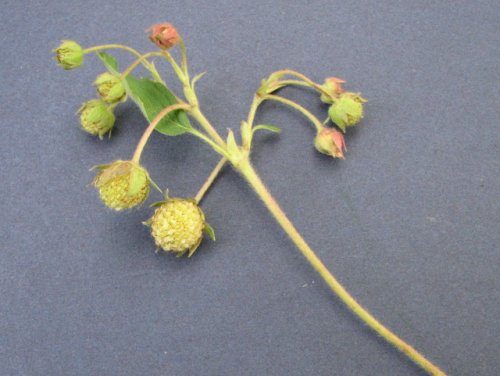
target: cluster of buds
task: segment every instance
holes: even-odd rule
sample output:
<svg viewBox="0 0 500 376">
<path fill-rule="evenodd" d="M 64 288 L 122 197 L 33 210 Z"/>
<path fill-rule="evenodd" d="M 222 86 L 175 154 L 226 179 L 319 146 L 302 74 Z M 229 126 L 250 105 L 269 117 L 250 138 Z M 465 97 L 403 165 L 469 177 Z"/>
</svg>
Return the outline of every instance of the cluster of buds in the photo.
<svg viewBox="0 0 500 376">
<path fill-rule="evenodd" d="M 336 77 L 330 77 L 326 79 L 324 84 L 320 86 L 321 90 L 320 100 L 325 103 L 330 105 L 328 112 L 329 118 L 341 131 L 345 133 L 347 127 L 353 126 L 359 123 L 363 117 L 363 104 L 367 101 L 358 93 L 349 92 L 344 90 L 343 85 L 345 81 Z M 333 128 L 324 127 L 318 131 L 314 141 L 315 148 L 320 152 L 336 158 L 344 159 L 344 151 L 346 151 L 345 140 L 343 134 Z"/>
</svg>

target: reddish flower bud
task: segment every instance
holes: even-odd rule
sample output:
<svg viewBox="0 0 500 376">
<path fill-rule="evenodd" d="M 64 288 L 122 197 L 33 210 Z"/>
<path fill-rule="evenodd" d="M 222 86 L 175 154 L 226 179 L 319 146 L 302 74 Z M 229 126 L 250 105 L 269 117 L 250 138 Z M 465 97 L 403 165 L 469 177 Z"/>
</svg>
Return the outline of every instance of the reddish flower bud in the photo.
<svg viewBox="0 0 500 376">
<path fill-rule="evenodd" d="M 344 159 L 344 155 L 343 153 L 346 149 L 345 142 L 343 134 L 335 129 L 331 128 L 323 128 L 317 135 L 314 142 L 315 148 L 320 152 L 324 154 L 329 155 L 335 158 L 339 158 Z"/>
<path fill-rule="evenodd" d="M 338 97 L 344 90 L 341 85 L 346 81 L 336 77 L 329 77 L 325 79 L 325 82 L 322 86 L 326 93 L 322 93 L 320 98 L 324 103 L 328 103 L 330 104 L 334 102 L 334 99 Z M 328 93 L 328 95 L 325 94 Z"/>
<path fill-rule="evenodd" d="M 146 31 L 150 31 L 149 39 L 154 43 L 161 49 L 168 49 L 179 43 L 181 39 L 176 29 L 172 24 L 168 23 L 164 23 L 160 24 L 154 24 Z"/>
</svg>

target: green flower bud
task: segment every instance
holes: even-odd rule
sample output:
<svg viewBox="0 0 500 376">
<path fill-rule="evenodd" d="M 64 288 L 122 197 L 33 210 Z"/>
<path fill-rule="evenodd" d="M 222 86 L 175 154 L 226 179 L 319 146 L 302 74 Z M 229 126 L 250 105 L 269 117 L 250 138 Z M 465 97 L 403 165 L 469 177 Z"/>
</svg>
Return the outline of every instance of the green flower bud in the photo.
<svg viewBox="0 0 500 376">
<path fill-rule="evenodd" d="M 56 53 L 55 59 L 58 63 L 63 69 L 68 70 L 76 68 L 83 64 L 84 56 L 83 50 L 79 44 L 74 41 L 70 40 L 63 40 L 60 46 L 52 51 Z"/>
<path fill-rule="evenodd" d="M 90 134 L 99 136 L 102 140 L 103 135 L 111 131 L 115 121 L 115 117 L 112 111 L 103 100 L 97 99 L 86 101 L 79 109 L 80 117 L 80 123 L 83 129 Z"/>
<path fill-rule="evenodd" d="M 121 80 L 117 77 L 108 72 L 106 72 L 99 75 L 95 80 L 94 84 L 100 97 L 107 103 L 116 103 L 124 100 L 126 96 L 126 92 Z"/>
<path fill-rule="evenodd" d="M 343 92 L 338 98 L 330 107 L 328 112 L 331 119 L 344 133 L 347 126 L 355 126 L 363 117 L 363 104 L 367 101 L 358 94 L 350 92 Z"/>
<path fill-rule="evenodd" d="M 342 153 L 346 150 L 344 136 L 338 131 L 332 128 L 324 128 L 318 132 L 315 138 L 314 143 L 316 150 L 324 154 L 331 156 L 335 158 L 339 158 L 344 159 L 344 154 Z"/>
<path fill-rule="evenodd" d="M 118 160 L 110 164 L 96 167 L 100 170 L 94 179 L 92 184 L 97 188 L 101 199 L 106 206 L 117 211 L 134 207 L 144 202 L 148 196 L 150 188 L 150 179 L 146 170 L 138 164 L 132 161 L 126 161 Z"/>
<path fill-rule="evenodd" d="M 165 251 L 172 252 L 180 256 L 187 252 L 189 257 L 194 253 L 202 241 L 203 231 L 207 231 L 214 240 L 212 228 L 205 222 L 204 213 L 194 200 L 190 199 L 170 198 L 165 201 L 159 203 L 151 219 L 146 223 L 151 226 L 151 233 L 157 246 Z"/>
</svg>

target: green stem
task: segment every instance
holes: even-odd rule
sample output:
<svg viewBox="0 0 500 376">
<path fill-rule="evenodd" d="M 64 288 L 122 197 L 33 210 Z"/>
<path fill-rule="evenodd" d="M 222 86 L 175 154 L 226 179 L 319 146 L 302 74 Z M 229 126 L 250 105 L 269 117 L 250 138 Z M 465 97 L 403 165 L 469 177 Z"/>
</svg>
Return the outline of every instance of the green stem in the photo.
<svg viewBox="0 0 500 376">
<path fill-rule="evenodd" d="M 121 79 L 123 79 L 134 70 L 137 66 L 145 61 L 148 57 L 153 56 L 159 56 L 163 55 L 159 52 L 150 52 L 143 55 L 134 62 L 121 73 L 120 78 Z M 154 78 L 157 79 L 157 77 Z M 148 64 L 149 66 L 149 61 Z"/>
<path fill-rule="evenodd" d="M 181 109 L 187 110 L 191 108 L 191 106 L 185 103 L 178 103 L 169 106 L 160 111 L 147 127 L 138 143 L 133 155 L 132 161 L 139 164 L 140 158 L 144 148 L 149 138 L 154 130 L 158 124 L 163 118 L 165 116 L 169 114 L 170 112 Z"/>
<path fill-rule="evenodd" d="M 280 102 L 289 106 L 299 111 L 313 123 L 319 133 L 324 127 L 323 124 L 309 111 L 300 105 L 295 102 L 277 95 L 268 94 L 263 97 L 264 100 L 274 100 Z"/>
<path fill-rule="evenodd" d="M 212 171 L 208 178 L 207 179 L 199 190 L 195 197 L 195 201 L 199 204 L 208 190 L 211 186 L 217 177 L 227 161 L 227 160 L 224 156 L 218 163 Z"/>
<path fill-rule="evenodd" d="M 306 86 L 310 86 L 314 88 L 318 91 L 324 94 L 329 97 L 331 95 L 323 89 L 321 85 L 318 84 L 303 74 L 293 70 L 288 69 L 284 69 L 276 72 L 274 72 L 279 74 L 280 73 L 297 77 L 307 83 L 309 85 L 304 85 Z"/>
<path fill-rule="evenodd" d="M 264 99 L 257 95 L 255 95 L 252 102 L 249 112 L 247 120 L 247 123 L 251 126 L 249 127 L 253 127 L 253 123 L 255 118 L 256 112 L 259 106 L 264 100 Z"/>
<path fill-rule="evenodd" d="M 119 44 L 104 44 L 102 45 L 94 46 L 83 50 L 83 53 L 86 54 L 93 52 L 97 52 L 101 50 L 110 49 L 121 49 L 129 52 L 135 55 L 141 62 L 148 71 L 150 71 L 153 76 L 157 81 L 162 82 L 161 78 L 156 71 L 152 65 L 147 61 L 141 60 L 144 55 L 143 55 L 136 50 L 128 46 L 123 45 Z"/>
<path fill-rule="evenodd" d="M 366 310 L 360 305 L 356 301 L 345 289 L 330 272 L 301 236 L 283 211 L 267 189 L 256 172 L 248 159 L 237 167 L 240 172 L 259 196 L 274 217 L 301 252 L 313 267 L 321 276 L 331 289 L 359 318 L 390 343 L 405 354 L 423 369 L 432 375 L 438 375 L 443 376 L 446 374 L 427 359 L 416 350 L 383 325 Z"/>
<path fill-rule="evenodd" d="M 187 61 L 187 53 L 184 41 L 181 38 L 179 45 L 180 45 L 181 53 L 181 67 L 183 70 L 184 74 L 189 82 L 188 62 Z"/>
<path fill-rule="evenodd" d="M 197 121 L 217 145 L 225 150 L 227 145 L 205 116 L 200 110 L 198 106 L 194 106 L 189 113 L 192 117 L 196 119 Z"/>
</svg>

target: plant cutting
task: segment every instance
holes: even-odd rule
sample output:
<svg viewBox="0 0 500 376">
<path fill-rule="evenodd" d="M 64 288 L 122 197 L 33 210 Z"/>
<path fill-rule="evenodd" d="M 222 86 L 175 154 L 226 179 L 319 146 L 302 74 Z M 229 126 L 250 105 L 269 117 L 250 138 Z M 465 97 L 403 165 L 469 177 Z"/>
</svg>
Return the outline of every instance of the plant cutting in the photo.
<svg viewBox="0 0 500 376">
<path fill-rule="evenodd" d="M 280 129 L 272 125 L 255 123 L 255 114 L 264 101 L 275 101 L 292 108 L 309 120 L 315 131 L 313 144 L 317 151 L 332 157 L 343 159 L 346 151 L 344 133 L 360 123 L 364 115 L 364 99 L 360 93 L 344 90 L 345 81 L 336 77 L 328 77 L 320 84 L 301 73 L 287 69 L 275 71 L 262 81 L 254 96 L 247 117 L 240 123 L 239 138 L 231 128 L 223 138 L 203 113 L 196 91 L 196 84 L 204 73 L 191 77 L 184 41 L 172 24 L 155 24 L 148 30 L 150 39 L 158 49 L 143 54 L 126 45 L 108 44 L 83 48 L 75 41 L 65 40 L 54 50 L 56 60 L 63 69 L 70 70 L 82 65 L 88 54 L 96 53 L 106 69 L 94 81 L 97 97 L 84 103 L 79 110 L 81 128 L 90 135 L 99 137 L 110 136 L 115 125 L 114 109 L 129 99 L 137 105 L 149 123 L 129 159 L 120 159 L 95 167 L 96 175 L 93 182 L 103 203 L 117 212 L 137 207 L 147 201 L 152 187 L 163 195 L 162 200 L 152 204 L 153 214 L 143 223 L 148 226 L 157 249 L 180 256 L 192 257 L 198 249 L 205 235 L 215 241 L 215 232 L 206 219 L 200 206 L 203 198 L 225 164 L 231 165 L 252 188 L 305 258 L 318 273 L 336 296 L 362 321 L 428 373 L 434 375 L 446 375 L 439 368 L 382 324 L 353 298 L 326 267 L 299 233 L 261 179 L 250 161 L 255 131 L 265 131 L 279 133 Z M 157 185 L 141 162 L 141 156 L 153 131 L 172 137 L 188 134 L 209 145 L 214 152 L 220 155 L 220 160 L 195 197 L 171 197 Z M 287 86 L 303 86 L 315 91 L 322 102 L 328 105 L 328 118 L 323 122 L 302 105 L 278 94 L 279 90 Z M 182 96 L 171 91 L 156 67 L 154 59 L 166 59 L 183 87 Z M 124 50 L 134 55 L 135 61 L 124 69 L 120 69 L 117 60 L 108 52 L 114 49 Z M 150 77 L 137 78 L 132 73 L 140 64 L 149 72 Z M 176 59 L 171 51 L 178 46 L 181 59 Z"/>
</svg>

